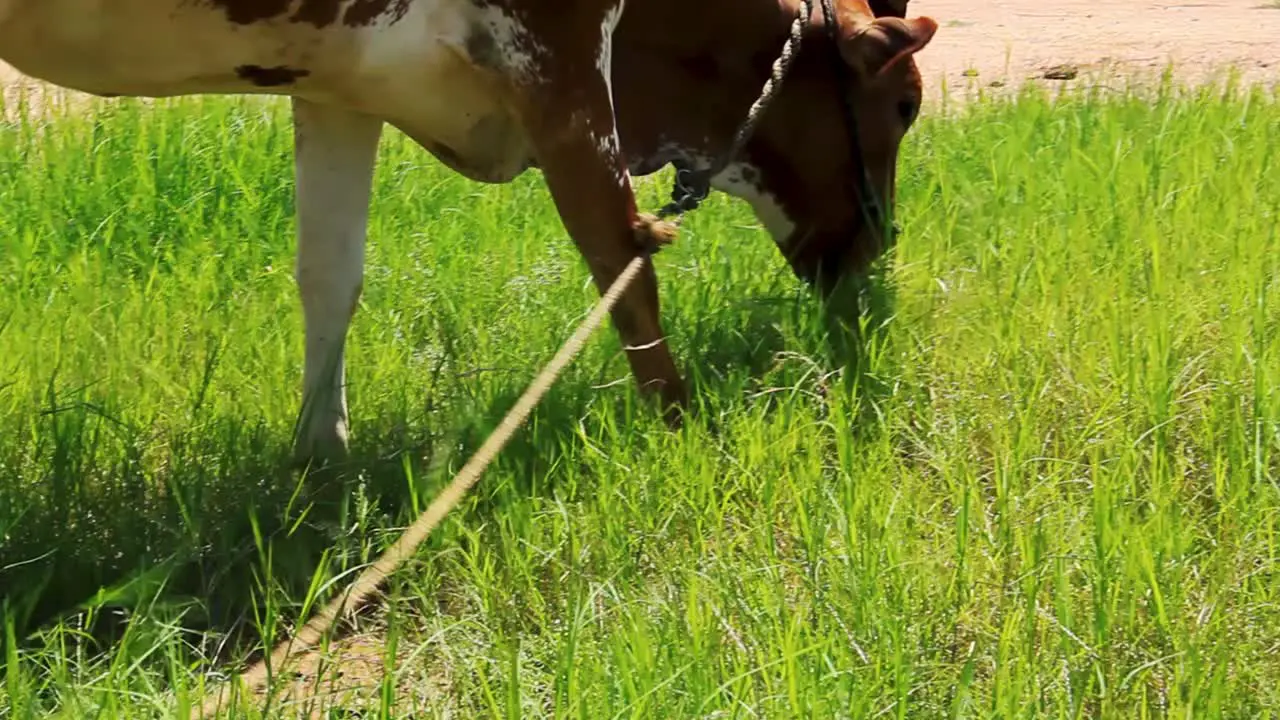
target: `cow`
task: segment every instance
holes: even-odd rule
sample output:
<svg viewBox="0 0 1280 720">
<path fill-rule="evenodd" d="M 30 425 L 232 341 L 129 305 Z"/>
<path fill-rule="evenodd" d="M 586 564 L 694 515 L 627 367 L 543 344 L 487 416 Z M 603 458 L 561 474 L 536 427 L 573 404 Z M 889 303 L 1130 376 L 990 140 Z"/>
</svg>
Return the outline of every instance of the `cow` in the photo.
<svg viewBox="0 0 1280 720">
<path fill-rule="evenodd" d="M 28 76 L 98 96 L 163 97 L 198 94 L 269 94 L 291 98 L 298 230 L 295 275 L 304 315 L 303 409 L 294 441 L 298 460 L 338 461 L 347 455 L 348 423 L 343 349 L 362 285 L 366 232 L 377 147 L 384 124 L 395 126 L 451 170 L 479 183 L 507 183 L 531 168 L 540 170 L 564 225 L 602 293 L 633 258 L 675 235 L 675 224 L 637 210 L 631 179 L 672 165 L 693 173 L 709 171 L 758 95 L 801 7 L 800 0 L 150 0 L 0 0 L 0 58 Z M 862 272 L 893 238 L 867 218 L 869 187 L 892 207 L 898 146 L 920 109 L 923 87 L 913 58 L 932 39 L 938 24 L 928 17 L 906 19 L 906 0 L 826 0 L 834 18 L 813 10 L 788 75 L 736 159 L 716 168 L 707 186 L 746 200 L 798 276 L 826 294 L 842 278 Z M 656 278 L 651 262 L 611 313 L 642 394 L 658 398 L 675 422 L 689 397 L 660 325 Z"/>
</svg>

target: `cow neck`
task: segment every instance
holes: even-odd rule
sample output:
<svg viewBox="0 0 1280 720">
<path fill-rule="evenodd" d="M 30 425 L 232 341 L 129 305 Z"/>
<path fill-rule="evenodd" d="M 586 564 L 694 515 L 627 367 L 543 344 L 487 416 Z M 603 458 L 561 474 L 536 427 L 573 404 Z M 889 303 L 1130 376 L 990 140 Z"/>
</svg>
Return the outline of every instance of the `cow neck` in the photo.
<svg viewBox="0 0 1280 720">
<path fill-rule="evenodd" d="M 613 81 L 622 145 L 639 173 L 650 172 L 671 161 L 703 166 L 725 149 L 768 76 L 773 62 L 784 43 L 796 9 L 777 0 L 710 0 L 693 4 L 682 0 L 651 0 L 629 2 L 615 36 Z"/>
</svg>

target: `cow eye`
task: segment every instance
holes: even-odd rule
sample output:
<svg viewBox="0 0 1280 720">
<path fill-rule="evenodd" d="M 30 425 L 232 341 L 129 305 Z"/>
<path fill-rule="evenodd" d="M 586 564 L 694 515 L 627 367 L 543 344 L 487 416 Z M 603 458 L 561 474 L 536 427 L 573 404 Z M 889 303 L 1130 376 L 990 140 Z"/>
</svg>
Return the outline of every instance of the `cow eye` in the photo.
<svg viewBox="0 0 1280 720">
<path fill-rule="evenodd" d="M 914 120 L 919 109 L 919 104 L 913 100 L 903 100 L 898 103 L 897 109 L 900 117 L 904 125 L 910 125 Z"/>
</svg>

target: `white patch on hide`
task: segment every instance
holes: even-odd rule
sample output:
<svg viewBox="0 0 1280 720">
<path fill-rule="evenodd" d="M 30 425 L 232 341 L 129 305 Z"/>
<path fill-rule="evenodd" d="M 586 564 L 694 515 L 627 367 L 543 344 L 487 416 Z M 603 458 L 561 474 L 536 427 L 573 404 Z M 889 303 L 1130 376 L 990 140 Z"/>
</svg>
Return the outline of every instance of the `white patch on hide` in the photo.
<svg viewBox="0 0 1280 720">
<path fill-rule="evenodd" d="M 779 243 L 790 237 L 796 226 L 787 216 L 781 205 L 773 194 L 764 189 L 759 180 L 761 173 L 758 169 L 745 163 L 731 163 L 726 169 L 712 179 L 712 187 L 744 200 L 752 207 L 757 218 L 769 233 L 775 242 Z"/>
<path fill-rule="evenodd" d="M 545 51 L 516 17 L 506 14 L 498 6 L 488 5 L 479 10 L 480 20 L 489 31 L 494 42 L 499 51 L 504 67 L 517 79 L 526 81 L 535 79 L 539 67 L 538 58 L 546 55 Z"/>
<path fill-rule="evenodd" d="M 612 81 L 612 52 L 613 34 L 622 16 L 625 0 L 618 0 L 617 4 L 607 11 L 601 25 L 601 36 L 596 55 L 596 67 L 604 81 L 610 105 L 611 121 L 613 116 L 614 104 Z M 594 137 L 599 154 L 619 167 L 616 180 L 619 186 L 626 187 L 629 183 L 629 173 L 621 159 L 621 152 L 615 123 L 611 122 L 612 131 L 604 137 Z"/>
</svg>

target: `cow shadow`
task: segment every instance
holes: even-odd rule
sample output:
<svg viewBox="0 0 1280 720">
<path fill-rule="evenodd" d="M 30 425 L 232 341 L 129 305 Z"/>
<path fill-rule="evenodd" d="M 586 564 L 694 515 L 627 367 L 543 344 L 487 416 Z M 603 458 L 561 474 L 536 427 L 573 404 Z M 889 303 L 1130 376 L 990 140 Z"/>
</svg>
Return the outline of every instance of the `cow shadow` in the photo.
<svg viewBox="0 0 1280 720">
<path fill-rule="evenodd" d="M 177 467 L 143 546 L 129 550 L 119 566 L 105 566 L 100 558 L 66 544 L 6 579 L 9 587 L 39 588 L 25 594 L 17 634 L 93 609 L 93 621 L 82 628 L 104 648 L 126 633 L 125 621 L 137 606 L 161 604 L 182 610 L 182 626 L 226 638 L 210 653 L 221 658 L 237 657 L 260 640 L 252 607 L 262 598 L 264 572 L 279 597 L 306 597 L 318 566 L 353 568 L 372 559 L 361 553 L 386 544 L 382 529 L 411 523 L 412 507 L 423 508 L 485 441 L 526 388 L 529 375 L 489 378 L 485 394 L 458 384 L 438 389 L 446 395 L 435 418 L 406 412 L 365 424 L 354 438 L 349 460 L 331 467 L 299 469 L 277 428 L 241 428 L 240 452 L 230 453 L 216 441 L 229 433 L 213 428 L 174 450 L 192 461 Z M 841 374 L 865 396 L 888 392 L 866 379 L 867 348 L 883 340 L 895 301 L 892 285 L 876 274 L 852 289 L 858 311 L 850 316 L 848 294 L 822 305 L 804 291 L 728 301 L 685 331 L 684 359 L 695 409 L 685 421 L 715 435 L 713 413 L 698 413 L 697 406 L 708 402 L 732 408 L 742 390 L 741 376 L 756 377 L 771 370 L 782 353 L 802 353 Z M 601 389 L 598 368 L 586 368 L 554 386 L 493 462 L 505 479 L 501 488 L 486 486 L 483 476 L 466 505 L 469 518 L 484 522 L 526 498 L 552 495 L 561 463 L 584 453 L 584 407 L 602 424 L 620 428 L 655 421 L 656 409 L 638 401 L 630 382 Z M 799 322 L 820 323 L 828 330 L 796 340 L 784 330 Z M 146 548 L 177 548 L 160 558 Z M 284 607 L 281 613 L 290 621 L 297 608 Z"/>
<path fill-rule="evenodd" d="M 885 372 L 883 356 L 876 375 L 869 374 L 873 362 L 867 350 L 884 344 L 896 306 L 896 289 L 883 270 L 877 269 L 843 287 L 825 303 L 806 290 L 733 300 L 703 315 L 692 328 L 686 328 L 686 341 L 680 350 L 692 400 L 685 423 L 713 436 L 720 434 L 715 415 L 742 407 L 743 394 L 759 387 L 758 379 L 775 368 L 786 354 L 804 356 L 827 371 L 838 371 L 843 392 L 854 391 L 875 405 L 893 390 L 877 377 Z M 555 484 L 544 481 L 555 468 L 584 449 L 585 443 L 580 427 L 586 406 L 599 415 L 600 424 L 612 427 L 633 427 L 635 423 L 658 425 L 658 405 L 639 401 L 619 354 L 617 372 L 607 373 L 600 368 L 582 374 L 583 379 L 563 382 L 547 394 L 523 429 L 513 436 L 500 459 L 517 498 L 553 493 Z M 491 407 L 479 410 L 458 440 L 461 457 L 473 454 L 524 390 L 524 383 L 512 380 L 499 390 Z M 798 339 L 786 332 L 785 328 L 806 323 L 820 330 Z M 488 512 L 502 512 L 504 501 L 495 496 L 481 502 Z M 608 398 L 602 399 L 600 385 L 607 385 Z M 604 383 L 605 377 L 618 377 L 615 383 Z"/>
</svg>

